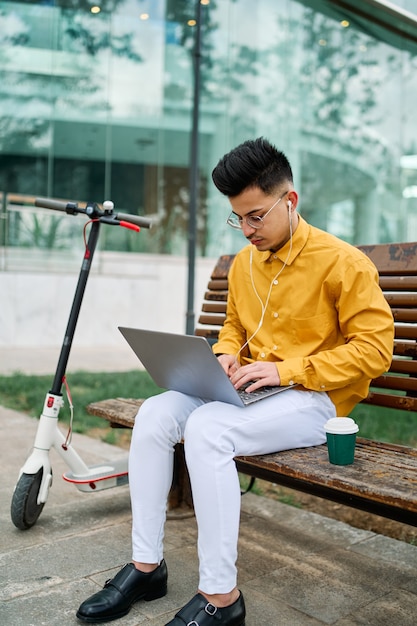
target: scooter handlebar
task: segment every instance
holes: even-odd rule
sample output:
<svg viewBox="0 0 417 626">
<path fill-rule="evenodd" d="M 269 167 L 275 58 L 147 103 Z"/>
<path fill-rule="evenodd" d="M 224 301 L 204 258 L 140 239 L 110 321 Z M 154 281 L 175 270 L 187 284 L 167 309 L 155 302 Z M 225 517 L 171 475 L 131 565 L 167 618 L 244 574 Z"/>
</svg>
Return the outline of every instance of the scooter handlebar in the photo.
<svg viewBox="0 0 417 626">
<path fill-rule="evenodd" d="M 114 223 L 113 220 L 117 222 L 125 222 L 144 228 L 150 229 L 153 223 L 150 219 L 136 215 L 121 213 L 113 213 L 113 203 L 106 201 L 103 206 L 108 212 L 107 216 L 103 219 L 104 223 L 107 217 L 109 218 L 108 224 Z M 61 201 L 49 198 L 35 198 L 34 206 L 55 210 L 73 214 L 81 212 L 84 213 L 85 209 L 79 209 L 77 203 Z"/>
<path fill-rule="evenodd" d="M 152 226 L 152 221 L 147 218 L 141 216 L 129 214 L 121 213 L 117 213 L 114 217 L 120 221 L 128 222 L 132 224 L 136 225 L 142 228 L 146 228 L 150 229 Z"/>
<path fill-rule="evenodd" d="M 69 202 L 65 202 L 53 199 L 47 198 L 36 198 L 34 202 L 35 206 L 54 210 L 66 212 L 76 210 L 79 206 L 75 203 Z"/>
</svg>

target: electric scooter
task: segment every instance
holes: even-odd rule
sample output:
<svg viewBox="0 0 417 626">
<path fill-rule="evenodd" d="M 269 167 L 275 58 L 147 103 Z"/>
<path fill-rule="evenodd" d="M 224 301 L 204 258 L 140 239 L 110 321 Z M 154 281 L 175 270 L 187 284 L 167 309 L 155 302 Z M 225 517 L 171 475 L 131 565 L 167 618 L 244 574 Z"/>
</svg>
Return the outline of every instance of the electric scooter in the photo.
<svg viewBox="0 0 417 626">
<path fill-rule="evenodd" d="M 20 470 L 19 477 L 13 493 L 11 505 L 11 520 L 18 529 L 25 530 L 31 528 L 37 521 L 47 500 L 53 477 L 49 453 L 52 446 L 66 463 L 70 471 L 63 475 L 64 480 L 73 483 L 80 491 L 87 492 L 97 491 L 122 485 L 128 483 L 127 458 L 117 462 L 103 465 L 87 466 L 72 445 L 70 435 L 64 436 L 58 426 L 59 413 L 64 403 L 61 387 L 66 383 L 65 374 L 77 322 L 98 239 L 101 224 L 124 227 L 139 232 L 141 228 L 151 228 L 152 222 L 145 217 L 115 212 L 113 202 L 109 201 L 104 202 L 102 210 L 97 203 L 88 203 L 84 208 L 80 208 L 77 203 L 68 203 L 48 198 L 37 198 L 34 206 L 65 212 L 70 215 L 84 214 L 90 220 L 85 224 L 84 231 L 91 224 L 88 238 L 66 330 L 51 389 L 47 392 L 35 439 L 33 450 Z"/>
</svg>

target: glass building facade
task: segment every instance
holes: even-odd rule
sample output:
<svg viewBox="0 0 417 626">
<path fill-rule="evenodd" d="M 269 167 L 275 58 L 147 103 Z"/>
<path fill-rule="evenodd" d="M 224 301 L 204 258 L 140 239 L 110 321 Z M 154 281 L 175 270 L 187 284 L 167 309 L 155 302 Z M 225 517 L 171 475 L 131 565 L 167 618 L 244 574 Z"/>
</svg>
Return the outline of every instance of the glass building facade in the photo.
<svg viewBox="0 0 417 626">
<path fill-rule="evenodd" d="M 119 211 L 151 216 L 159 224 L 145 237 L 134 237 L 122 228 L 104 230 L 100 246 L 107 250 L 186 255 L 190 237 L 190 212 L 195 220 L 196 255 L 213 257 L 238 250 L 243 245 L 242 235 L 227 227 L 228 203 L 212 186 L 210 172 L 223 154 L 245 139 L 265 136 L 286 153 L 292 163 L 301 212 L 308 221 L 354 244 L 417 239 L 417 13 L 415 0 L 388 3 L 371 0 L 335 2 L 328 0 L 171 0 L 5 0 L 0 5 L 0 190 L 1 196 L 0 245 L 3 250 L 17 248 L 73 249 L 79 234 L 73 222 L 33 208 L 33 196 L 100 202 L 111 199 Z"/>
</svg>

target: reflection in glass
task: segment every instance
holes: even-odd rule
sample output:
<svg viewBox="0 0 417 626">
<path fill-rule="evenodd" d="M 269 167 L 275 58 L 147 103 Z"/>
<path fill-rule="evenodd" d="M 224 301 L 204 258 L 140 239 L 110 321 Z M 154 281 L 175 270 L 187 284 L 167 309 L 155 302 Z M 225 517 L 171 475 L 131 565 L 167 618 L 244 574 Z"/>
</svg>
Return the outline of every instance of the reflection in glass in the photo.
<svg viewBox="0 0 417 626">
<path fill-rule="evenodd" d="M 416 168 L 405 165 L 404 157 L 417 155 L 417 124 L 414 112 L 417 90 L 416 56 L 355 29 L 348 19 L 339 20 L 309 8 L 307 2 L 262 0 L 212 0 L 202 6 L 202 57 L 194 58 L 196 2 L 165 0 L 103 0 L 95 14 L 86 0 L 52 0 L 48 2 L 2 2 L 0 6 L 0 190 L 9 226 L 0 231 L 1 242 L 15 247 L 31 245 L 16 227 L 17 214 L 7 210 L 6 195 L 45 195 L 82 201 L 112 199 L 119 210 L 157 216 L 160 224 L 145 238 L 136 238 L 109 228 L 101 244 L 108 249 L 185 255 L 189 204 L 189 165 L 194 63 L 201 62 L 200 171 L 197 254 L 214 256 L 239 249 L 245 240 L 223 224 L 231 208 L 211 185 L 210 171 L 224 153 L 245 139 L 265 135 L 287 154 L 293 166 L 302 213 L 310 222 L 356 244 L 417 238 Z M 50 242 L 51 229 L 40 220 L 38 226 Z M 52 247 L 63 245 L 58 236 Z"/>
</svg>

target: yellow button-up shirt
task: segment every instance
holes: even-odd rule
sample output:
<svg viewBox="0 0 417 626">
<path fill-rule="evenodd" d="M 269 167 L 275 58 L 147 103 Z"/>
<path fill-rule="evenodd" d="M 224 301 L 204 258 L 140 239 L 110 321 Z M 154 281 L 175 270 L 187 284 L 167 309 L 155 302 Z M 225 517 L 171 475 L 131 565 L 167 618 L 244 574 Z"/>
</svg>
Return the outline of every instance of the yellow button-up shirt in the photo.
<svg viewBox="0 0 417 626">
<path fill-rule="evenodd" d="M 213 348 L 214 353 L 237 354 L 249 338 L 249 345 L 239 354 L 242 365 L 253 361 L 271 361 L 276 363 L 282 385 L 297 384 L 307 389 L 327 392 L 340 416 L 346 416 L 357 403 L 367 395 L 371 380 L 388 370 L 392 359 L 394 326 L 391 311 L 378 284 L 378 274 L 374 265 L 361 251 L 329 234 L 309 225 L 301 217 L 290 248 L 290 242 L 277 252 L 260 252 L 251 245 L 245 247 L 237 254 L 229 271 L 229 290 L 226 321 Z M 267 304 L 262 324 L 257 332 L 266 300 Z M 280 274 L 285 261 L 286 265 Z"/>
</svg>

